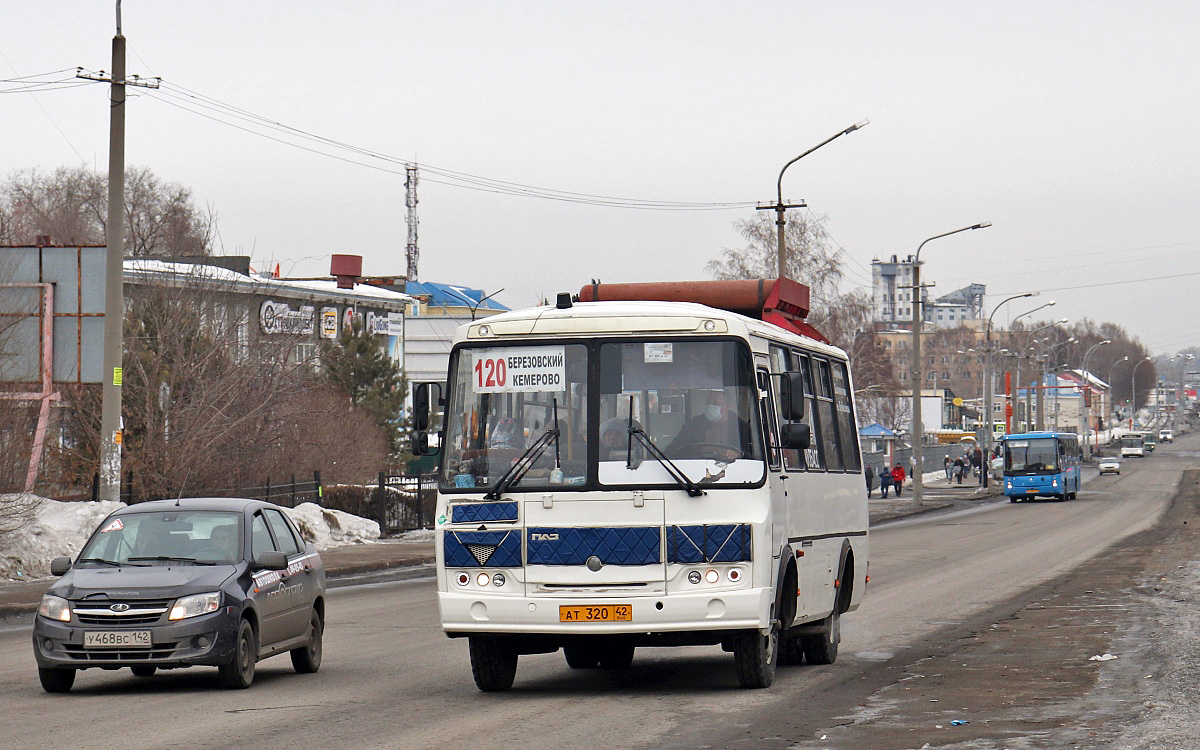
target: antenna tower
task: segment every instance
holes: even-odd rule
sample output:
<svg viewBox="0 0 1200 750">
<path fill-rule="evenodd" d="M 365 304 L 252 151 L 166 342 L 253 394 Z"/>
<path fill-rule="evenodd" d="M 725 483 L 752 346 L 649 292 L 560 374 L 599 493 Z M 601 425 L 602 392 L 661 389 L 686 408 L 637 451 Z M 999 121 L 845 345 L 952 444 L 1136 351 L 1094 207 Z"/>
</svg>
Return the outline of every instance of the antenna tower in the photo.
<svg viewBox="0 0 1200 750">
<path fill-rule="evenodd" d="M 407 270 L 407 281 L 418 281 L 418 262 L 419 258 L 418 239 L 418 227 L 419 221 L 416 208 L 418 203 L 417 192 L 418 177 L 416 165 L 408 165 L 406 169 L 407 244 L 406 248 Z"/>
</svg>

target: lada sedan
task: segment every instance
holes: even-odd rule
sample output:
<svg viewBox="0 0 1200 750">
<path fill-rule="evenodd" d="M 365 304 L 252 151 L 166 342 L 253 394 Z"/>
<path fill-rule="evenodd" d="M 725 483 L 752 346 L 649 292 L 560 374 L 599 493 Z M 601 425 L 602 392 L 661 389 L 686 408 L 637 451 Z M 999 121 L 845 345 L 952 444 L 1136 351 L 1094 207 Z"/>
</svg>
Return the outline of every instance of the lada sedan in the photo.
<svg viewBox="0 0 1200 750">
<path fill-rule="evenodd" d="M 1102 475 L 1110 473 L 1120 474 L 1120 461 L 1114 457 L 1107 457 L 1099 459 L 1097 466 L 1100 474 Z"/>
<path fill-rule="evenodd" d="M 210 498 L 147 502 L 119 509 L 102 521 L 76 559 L 57 558 L 50 571 L 59 577 L 43 598 L 33 626 L 33 648 L 42 687 L 49 692 L 69 692 L 79 670 L 130 668 L 136 676 L 151 677 L 157 670 L 196 666 L 217 666 L 221 685 L 228 688 L 250 687 L 258 660 L 287 652 L 297 672 L 316 673 L 321 663 L 325 605 L 325 573 L 319 555 L 277 505 L 249 499 Z"/>
</svg>

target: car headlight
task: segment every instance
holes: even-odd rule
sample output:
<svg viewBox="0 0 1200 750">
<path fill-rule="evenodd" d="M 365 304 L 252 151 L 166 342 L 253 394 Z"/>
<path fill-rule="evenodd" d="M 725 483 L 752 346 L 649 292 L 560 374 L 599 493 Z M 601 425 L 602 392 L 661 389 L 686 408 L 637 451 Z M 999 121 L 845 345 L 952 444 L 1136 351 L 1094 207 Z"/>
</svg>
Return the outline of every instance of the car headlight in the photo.
<svg viewBox="0 0 1200 750">
<path fill-rule="evenodd" d="M 50 619 L 68 623 L 71 619 L 71 614 L 70 605 L 68 601 L 60 597 L 51 595 L 45 595 L 42 600 L 38 610 L 38 614 Z"/>
<path fill-rule="evenodd" d="M 184 619 L 214 612 L 220 607 L 220 592 L 215 592 L 207 593 L 182 597 L 176 600 L 169 613 L 168 619 L 172 621 Z"/>
</svg>

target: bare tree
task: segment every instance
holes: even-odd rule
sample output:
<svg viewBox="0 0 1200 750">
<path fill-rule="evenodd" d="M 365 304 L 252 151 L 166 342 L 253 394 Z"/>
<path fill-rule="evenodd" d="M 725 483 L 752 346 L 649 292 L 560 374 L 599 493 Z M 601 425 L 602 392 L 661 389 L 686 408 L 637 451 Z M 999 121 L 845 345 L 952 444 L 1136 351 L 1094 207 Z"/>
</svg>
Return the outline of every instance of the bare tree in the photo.
<svg viewBox="0 0 1200 750">
<path fill-rule="evenodd" d="M 153 496 L 195 494 L 198 490 L 225 492 L 322 468 L 328 481 L 363 481 L 388 459 L 387 438 L 369 415 L 319 377 L 313 361 L 297 360 L 297 337 L 284 334 L 256 339 L 250 347 L 241 347 L 238 330 L 247 327 L 249 313 L 244 295 L 233 294 L 217 280 L 189 277 L 184 284 L 137 285 L 130 291 L 126 329 L 123 466 L 133 473 L 138 492 Z M 82 388 L 73 390 L 74 422 L 66 427 L 69 434 L 62 460 L 87 477 L 96 461 L 98 438 L 98 389 Z"/>
<path fill-rule="evenodd" d="M 107 177 L 81 167 L 69 168 L 64 167 L 47 174 L 35 168 L 14 172 L 0 188 L 0 244 L 33 244 L 38 236 L 49 236 L 58 244 L 104 244 L 107 213 Z M 131 167 L 126 174 L 126 253 L 134 257 L 163 257 L 207 255 L 211 252 L 215 235 L 215 215 L 210 208 L 203 211 L 195 206 L 190 189 L 176 183 L 163 182 L 147 168 Z"/>
<path fill-rule="evenodd" d="M 790 218 L 785 228 L 787 251 L 785 257 L 787 276 L 809 286 L 814 308 L 836 296 L 838 285 L 842 278 L 842 250 L 835 248 L 824 226 L 828 217 L 799 214 Z M 745 247 L 738 249 L 724 248 L 721 258 L 709 261 L 705 269 L 717 279 L 774 278 L 778 276 L 777 255 L 777 236 L 774 220 L 761 213 L 753 219 L 735 221 L 736 228 L 746 241 Z"/>
<path fill-rule="evenodd" d="M 860 423 L 865 424 L 877 423 L 895 432 L 907 432 L 911 429 L 912 415 L 912 396 L 902 393 L 895 393 L 878 392 L 865 394 L 857 398 Z"/>
</svg>

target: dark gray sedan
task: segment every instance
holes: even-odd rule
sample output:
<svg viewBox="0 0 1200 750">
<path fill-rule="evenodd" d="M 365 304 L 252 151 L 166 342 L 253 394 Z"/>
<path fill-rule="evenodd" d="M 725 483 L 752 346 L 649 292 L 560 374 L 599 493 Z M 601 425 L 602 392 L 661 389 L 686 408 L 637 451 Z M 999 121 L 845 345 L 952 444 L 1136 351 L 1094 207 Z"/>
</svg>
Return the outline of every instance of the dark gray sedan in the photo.
<svg viewBox="0 0 1200 750">
<path fill-rule="evenodd" d="M 33 628 L 33 645 L 41 684 L 47 692 L 69 692 L 78 670 L 131 668 L 135 676 L 150 677 L 158 670 L 194 666 L 216 666 L 223 686 L 244 689 L 252 684 L 257 660 L 288 652 L 297 672 L 315 673 L 321 664 L 326 582 L 321 558 L 277 505 L 254 500 L 223 498 L 148 502 L 119 509 L 102 522 L 76 559 L 60 558 L 52 563 L 52 572 L 60 577 L 43 598 Z"/>
</svg>

